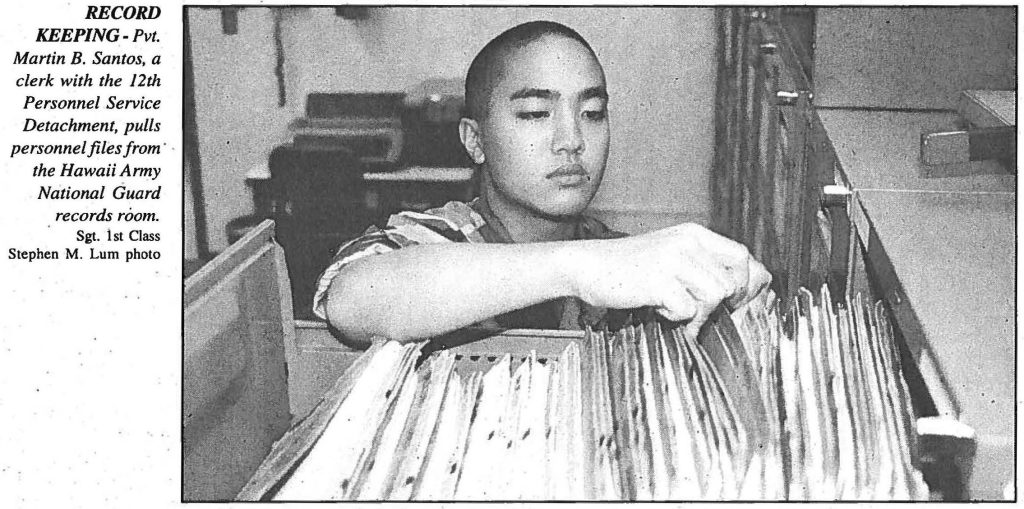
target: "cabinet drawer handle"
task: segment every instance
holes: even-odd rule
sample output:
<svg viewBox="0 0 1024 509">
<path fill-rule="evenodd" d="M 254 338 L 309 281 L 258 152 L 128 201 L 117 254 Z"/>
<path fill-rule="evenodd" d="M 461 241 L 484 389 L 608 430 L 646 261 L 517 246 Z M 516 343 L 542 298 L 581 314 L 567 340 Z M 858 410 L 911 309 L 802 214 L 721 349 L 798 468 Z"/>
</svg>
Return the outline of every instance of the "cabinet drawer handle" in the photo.
<svg viewBox="0 0 1024 509">
<path fill-rule="evenodd" d="M 852 194 L 850 190 L 844 185 L 831 184 L 823 186 L 822 193 L 822 203 L 825 207 L 840 206 L 845 206 L 847 205 Z"/>
<path fill-rule="evenodd" d="M 801 94 L 806 94 L 808 101 L 813 100 L 813 93 L 809 92 L 800 92 L 780 91 L 776 91 L 776 101 L 777 105 L 782 105 L 787 106 L 796 104 L 797 101 Z"/>
<path fill-rule="evenodd" d="M 791 105 L 795 104 L 799 96 L 798 92 L 780 91 L 776 91 L 777 105 Z"/>
</svg>

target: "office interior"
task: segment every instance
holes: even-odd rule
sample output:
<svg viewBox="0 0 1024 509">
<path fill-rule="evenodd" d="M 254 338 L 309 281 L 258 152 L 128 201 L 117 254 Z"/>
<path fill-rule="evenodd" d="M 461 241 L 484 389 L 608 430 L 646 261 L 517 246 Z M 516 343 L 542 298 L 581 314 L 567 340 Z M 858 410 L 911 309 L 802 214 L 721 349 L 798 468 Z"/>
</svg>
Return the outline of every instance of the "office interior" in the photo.
<svg viewBox="0 0 1024 509">
<path fill-rule="evenodd" d="M 804 288 L 828 287 L 834 295 L 861 293 L 885 304 L 922 401 L 914 410 L 953 417 L 971 429 L 972 441 L 938 477 L 958 486 L 938 496 L 954 499 L 1015 499 L 1016 217 L 1016 66 L 1017 10 L 1013 7 L 886 8 L 408 7 L 190 7 L 186 9 L 184 201 L 185 277 L 204 274 L 216 257 L 270 218 L 287 265 L 287 314 L 298 329 L 315 330 L 316 339 L 288 347 L 288 424 L 303 417 L 358 354 L 340 346 L 310 312 L 315 279 L 338 246 L 399 210 L 420 210 L 474 197 L 475 175 L 457 137 L 465 71 L 476 52 L 494 35 L 521 22 L 544 19 L 569 25 L 590 42 L 607 75 L 612 143 L 604 182 L 588 212 L 613 228 L 633 235 L 684 222 L 696 222 L 744 243 L 772 271 L 776 293 L 785 298 Z M 218 497 L 237 489 L 250 470 L 235 475 Z"/>
</svg>

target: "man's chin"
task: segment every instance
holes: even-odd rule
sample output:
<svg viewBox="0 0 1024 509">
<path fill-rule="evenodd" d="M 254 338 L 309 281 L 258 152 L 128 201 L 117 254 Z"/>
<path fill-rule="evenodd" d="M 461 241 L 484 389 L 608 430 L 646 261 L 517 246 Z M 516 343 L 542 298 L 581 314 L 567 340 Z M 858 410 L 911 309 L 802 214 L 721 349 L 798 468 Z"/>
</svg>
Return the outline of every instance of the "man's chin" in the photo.
<svg viewBox="0 0 1024 509">
<path fill-rule="evenodd" d="M 578 197 L 573 199 L 569 199 L 553 200 L 540 206 L 534 208 L 535 212 L 548 219 L 561 221 L 575 219 L 582 215 L 589 205 L 591 199 L 584 197 Z"/>
</svg>

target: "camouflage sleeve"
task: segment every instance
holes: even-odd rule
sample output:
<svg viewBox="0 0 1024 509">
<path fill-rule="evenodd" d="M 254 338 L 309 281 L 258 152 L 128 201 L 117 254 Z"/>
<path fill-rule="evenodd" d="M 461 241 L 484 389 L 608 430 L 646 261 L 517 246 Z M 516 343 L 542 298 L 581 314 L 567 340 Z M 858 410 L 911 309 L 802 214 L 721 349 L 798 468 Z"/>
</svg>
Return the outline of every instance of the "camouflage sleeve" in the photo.
<svg viewBox="0 0 1024 509">
<path fill-rule="evenodd" d="M 387 228 L 381 229 L 372 226 L 360 237 L 341 246 L 329 265 L 320 276 L 314 296 L 313 307 L 314 313 L 322 319 L 326 319 L 327 292 L 333 280 L 348 264 L 368 256 L 382 254 L 413 245 L 455 242 L 477 242 L 482 241 L 477 230 L 484 221 L 464 204 L 459 202 L 451 202 L 443 207 L 423 212 L 404 212 L 390 216 Z"/>
<path fill-rule="evenodd" d="M 390 238 L 387 232 L 371 227 L 364 235 L 341 246 L 327 267 L 319 278 L 313 301 L 313 309 L 315 314 L 322 319 L 326 319 L 326 309 L 327 291 L 332 281 L 344 267 L 353 262 L 368 256 L 389 252 L 403 247 Z"/>
</svg>

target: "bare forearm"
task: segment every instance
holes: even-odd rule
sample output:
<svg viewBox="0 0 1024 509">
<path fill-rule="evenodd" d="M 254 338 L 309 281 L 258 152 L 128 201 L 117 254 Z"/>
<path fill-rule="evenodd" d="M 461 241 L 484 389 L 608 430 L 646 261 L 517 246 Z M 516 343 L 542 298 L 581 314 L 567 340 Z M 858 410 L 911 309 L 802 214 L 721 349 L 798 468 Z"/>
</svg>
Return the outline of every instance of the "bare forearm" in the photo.
<svg viewBox="0 0 1024 509">
<path fill-rule="evenodd" d="M 595 306 L 622 309 L 651 306 L 671 321 L 688 321 L 688 332 L 693 335 L 721 301 L 739 305 L 770 284 L 770 276 L 743 246 L 696 225 L 686 224 L 630 238 L 512 245 L 458 244 L 416 246 L 355 261 L 340 272 L 328 292 L 326 313 L 332 324 L 354 342 L 365 343 L 374 335 L 400 340 L 422 339 L 446 333 L 504 313 L 563 296 L 575 296 Z"/>
<path fill-rule="evenodd" d="M 353 341 L 363 342 L 376 335 L 402 341 L 426 338 L 455 330 L 506 312 L 574 293 L 573 279 L 568 274 L 577 242 L 511 245 L 453 244 L 416 246 L 357 261 L 346 267 L 335 279 L 328 292 L 327 313 L 330 322 Z"/>
</svg>

